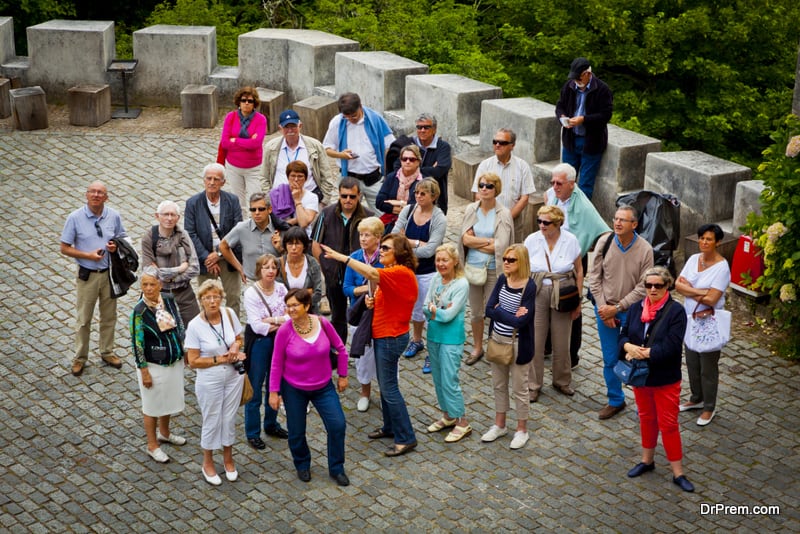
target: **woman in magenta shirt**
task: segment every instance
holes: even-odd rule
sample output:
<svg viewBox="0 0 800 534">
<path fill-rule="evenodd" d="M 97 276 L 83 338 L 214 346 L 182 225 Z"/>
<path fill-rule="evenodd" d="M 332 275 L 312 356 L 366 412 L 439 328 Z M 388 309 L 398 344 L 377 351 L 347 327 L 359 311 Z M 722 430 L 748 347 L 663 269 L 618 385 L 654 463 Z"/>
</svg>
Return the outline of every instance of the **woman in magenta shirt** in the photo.
<svg viewBox="0 0 800 534">
<path fill-rule="evenodd" d="M 276 336 L 269 380 L 269 404 L 274 410 L 278 409 L 282 397 L 286 412 L 288 432 L 288 442 L 299 479 L 304 482 L 310 482 L 310 464 L 311 456 L 306 437 L 306 411 L 309 401 L 313 404 L 323 421 L 327 434 L 328 474 L 341 486 L 349 486 L 349 480 L 344 471 L 344 459 L 346 423 L 340 401 L 331 379 L 332 370 L 330 356 L 331 348 L 336 349 L 337 355 L 338 392 L 343 392 L 347 388 L 348 355 L 343 342 L 327 319 L 307 313 L 311 306 L 311 296 L 305 289 L 290 289 L 285 298 L 286 310 L 291 320 L 280 327 Z"/>
<path fill-rule="evenodd" d="M 238 90 L 234 97 L 234 103 L 237 109 L 227 114 L 222 129 L 218 162 L 226 166 L 225 178 L 233 193 L 239 198 L 243 219 L 246 221 L 250 195 L 261 191 L 261 168 L 263 157 L 262 145 L 267 129 L 267 118 L 256 110 L 261 106 L 257 91 L 252 87 L 247 86 Z"/>
</svg>

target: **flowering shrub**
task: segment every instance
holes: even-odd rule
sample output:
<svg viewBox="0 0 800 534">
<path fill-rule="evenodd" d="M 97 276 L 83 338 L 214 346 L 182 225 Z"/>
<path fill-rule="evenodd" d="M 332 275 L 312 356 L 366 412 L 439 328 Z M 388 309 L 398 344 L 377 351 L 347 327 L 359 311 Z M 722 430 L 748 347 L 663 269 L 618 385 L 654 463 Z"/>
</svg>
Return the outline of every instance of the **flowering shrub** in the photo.
<svg viewBox="0 0 800 534">
<path fill-rule="evenodd" d="M 776 143 L 763 152 L 764 159 L 757 169 L 756 178 L 764 181 L 765 188 L 761 195 L 762 215 L 750 214 L 743 230 L 752 234 L 758 246 L 762 249 L 765 268 L 763 275 L 753 282 L 753 286 L 771 296 L 772 317 L 786 334 L 785 339 L 777 340 L 776 347 L 779 353 L 791 359 L 800 359 L 800 306 L 797 301 L 797 289 L 800 285 L 800 156 L 800 118 L 791 115 L 784 119 L 778 129 L 771 137 Z"/>
</svg>

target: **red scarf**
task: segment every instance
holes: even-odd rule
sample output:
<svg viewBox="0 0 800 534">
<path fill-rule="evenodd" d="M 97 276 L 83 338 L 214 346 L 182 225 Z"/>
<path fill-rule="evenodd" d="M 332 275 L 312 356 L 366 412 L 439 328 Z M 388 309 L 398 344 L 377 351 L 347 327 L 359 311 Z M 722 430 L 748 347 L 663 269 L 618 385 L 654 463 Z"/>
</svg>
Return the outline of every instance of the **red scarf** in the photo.
<svg viewBox="0 0 800 534">
<path fill-rule="evenodd" d="M 669 291 L 666 291 L 663 297 L 656 303 L 652 305 L 649 297 L 645 297 L 642 311 L 641 320 L 644 323 L 649 323 L 655 318 L 656 314 L 666 303 L 670 296 Z"/>
</svg>

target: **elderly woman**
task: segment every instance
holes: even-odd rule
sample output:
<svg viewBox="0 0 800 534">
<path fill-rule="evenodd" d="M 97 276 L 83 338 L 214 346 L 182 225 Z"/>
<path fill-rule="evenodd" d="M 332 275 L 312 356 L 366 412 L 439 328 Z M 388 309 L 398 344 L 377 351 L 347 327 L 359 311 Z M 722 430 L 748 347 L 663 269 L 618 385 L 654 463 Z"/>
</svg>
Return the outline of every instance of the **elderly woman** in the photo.
<svg viewBox="0 0 800 534">
<path fill-rule="evenodd" d="M 319 303 L 322 297 L 322 275 L 320 266 L 316 259 L 310 254 L 311 246 L 311 241 L 305 230 L 295 226 L 283 232 L 282 247 L 285 253 L 280 259 L 278 276 L 277 281 L 285 286 L 289 290 L 294 288 L 307 290 L 312 295 L 312 313 L 319 314 Z"/>
<path fill-rule="evenodd" d="M 246 404 L 244 409 L 246 438 L 251 446 L 258 450 L 263 450 L 266 446 L 260 436 L 262 424 L 260 415 L 262 400 L 265 406 L 263 428 L 266 435 L 284 439 L 288 437 L 286 430 L 281 428 L 277 420 L 277 412 L 268 405 L 268 388 L 265 394 L 265 387 L 268 383 L 276 333 L 280 325 L 288 321 L 284 299 L 287 293 L 285 286 L 275 283 L 278 270 L 278 259 L 269 253 L 259 257 L 256 263 L 256 273 L 260 278 L 245 291 L 244 302 L 247 315 L 247 325 L 245 329 L 245 344 L 248 357 L 246 361 L 248 376 L 254 392 L 252 399 Z"/>
<path fill-rule="evenodd" d="M 443 243 L 447 227 L 446 214 L 435 204 L 441 192 L 438 184 L 434 178 L 426 178 L 417 184 L 414 193 L 416 203 L 403 208 L 392 232 L 404 235 L 412 244 L 418 263 L 416 273 L 418 296 L 412 314 L 413 335 L 403 355 L 407 358 L 411 358 L 425 348 L 422 338 L 422 332 L 425 321 L 423 310 L 423 303 L 431 281 L 436 271 L 434 259 L 436 249 Z M 427 357 L 423 369 L 423 373 L 431 373 L 429 360 Z"/>
<path fill-rule="evenodd" d="M 360 249 L 352 253 L 350 257 L 367 265 L 377 268 L 384 267 L 380 262 L 378 247 L 380 240 L 384 233 L 384 225 L 378 217 L 368 217 L 360 221 L 358 226 Z M 377 378 L 373 346 L 367 346 L 362 356 L 356 360 L 355 366 L 358 381 L 361 386 L 360 396 L 357 405 L 357 411 L 366 412 L 369 408 L 372 380 Z M 370 285 L 366 278 L 348 266 L 345 271 L 343 286 L 344 293 L 350 300 L 351 305 L 362 295 L 370 293 Z"/>
<path fill-rule="evenodd" d="M 390 173 L 384 181 L 376 198 L 376 208 L 383 212 L 381 219 L 385 226 L 387 232 L 392 233 L 394 223 L 398 220 L 398 215 L 407 204 L 415 203 L 414 191 L 417 184 L 423 178 L 420 171 L 421 153 L 418 145 L 412 144 L 402 148 L 400 155 L 401 167 L 394 173 Z"/>
<path fill-rule="evenodd" d="M 278 217 L 285 220 L 289 225 L 298 226 L 306 231 L 310 237 L 311 224 L 315 219 L 320 210 L 318 196 L 304 187 L 308 177 L 308 167 L 304 162 L 296 160 L 289 163 L 286 168 L 286 173 L 288 184 L 282 184 L 275 187 L 269 193 L 274 214 Z"/>
<path fill-rule="evenodd" d="M 238 90 L 234 96 L 234 104 L 238 109 L 227 114 L 223 125 L 219 147 L 218 163 L 226 164 L 225 177 L 233 193 L 238 197 L 242 211 L 242 219 L 246 221 L 248 201 L 251 195 L 260 191 L 260 169 L 263 158 L 262 146 L 267 127 L 267 118 L 257 110 L 260 106 L 260 100 L 257 91 L 252 87 L 247 86 Z"/>
<path fill-rule="evenodd" d="M 383 426 L 367 435 L 371 439 L 394 438 L 395 445 L 383 453 L 388 457 L 400 456 L 414 449 L 417 443 L 404 398 L 400 392 L 398 382 L 398 360 L 409 339 L 409 322 L 417 295 L 417 282 L 413 272 L 418 264 L 409 240 L 398 234 L 390 234 L 383 237 L 380 247 L 379 260 L 384 267 L 377 268 L 336 251 L 322 244 L 326 257 L 344 263 L 363 276 L 369 282 L 379 284 L 373 297 L 366 297 L 366 305 L 374 310 L 372 333 L 381 398 Z"/>
<path fill-rule="evenodd" d="M 524 244 L 529 253 L 532 274 L 537 285 L 535 317 L 534 356 L 529 377 L 530 402 L 537 402 L 543 384 L 545 343 L 549 333 L 552 343 L 552 383 L 556 391 L 568 396 L 575 395 L 571 384 L 570 338 L 572 322 L 581 312 L 579 304 L 574 310 L 561 312 L 557 310 L 561 286 L 572 285 L 577 286 L 577 295 L 582 295 L 583 275 L 580 244 L 575 236 L 561 227 L 564 221 L 564 214 L 560 208 L 551 205 L 540 207 L 537 216 L 538 231 L 527 237 Z"/>
<path fill-rule="evenodd" d="M 190 237 L 178 224 L 181 214 L 178 206 L 174 201 L 165 200 L 158 205 L 155 216 L 158 224 L 151 227 L 150 231 L 142 236 L 142 257 L 141 262 L 143 266 L 152 266 L 158 269 L 158 274 L 163 290 L 170 293 L 179 307 L 182 320 L 185 325 L 199 314 L 198 303 L 190 283 L 192 278 L 198 276 L 200 269 L 198 259 Z"/>
<path fill-rule="evenodd" d="M 273 410 L 278 410 L 281 393 L 286 411 L 289 436 L 289 445 L 298 477 L 302 482 L 309 482 L 311 453 L 306 438 L 306 419 L 308 402 L 313 404 L 321 418 L 327 433 L 328 472 L 339 486 L 349 486 L 349 480 L 344 470 L 346 421 L 337 392 L 344 392 L 347 386 L 348 356 L 344 344 L 329 321 L 322 317 L 310 314 L 311 296 L 303 289 L 291 289 L 285 297 L 286 308 L 291 320 L 282 326 L 277 333 L 269 380 L 269 404 Z M 337 353 L 337 388 L 333 386 L 330 354 L 333 348 Z"/>
<path fill-rule="evenodd" d="M 685 491 L 691 492 L 695 489 L 683 473 L 682 462 L 682 448 L 678 420 L 681 374 L 682 344 L 687 322 L 686 314 L 682 308 L 673 302 L 668 290 L 674 279 L 664 267 L 653 267 L 646 271 L 644 278 L 647 294 L 643 300 L 632 305 L 622 326 L 619 341 L 619 358 L 645 360 L 649 369 L 645 385 L 640 387 L 633 387 L 640 423 L 642 450 L 641 462 L 628 471 L 628 477 L 637 477 L 646 472 L 654 470 L 654 453 L 660 431 L 664 448 L 673 473 L 673 482 Z"/>
<path fill-rule="evenodd" d="M 459 381 L 459 370 L 466 336 L 464 320 L 469 287 L 459 263 L 458 252 L 455 245 L 448 243 L 437 247 L 435 258 L 437 272 L 433 279 L 426 296 L 423 309 L 428 322 L 427 338 L 430 362 L 437 398 L 443 413 L 441 418 L 428 427 L 428 432 L 437 432 L 446 428 L 454 427 L 444 440 L 449 443 L 458 441 L 471 434 L 472 430 L 465 415 L 464 399 Z"/>
<path fill-rule="evenodd" d="M 527 250 L 522 244 L 515 244 L 505 249 L 502 257 L 503 273 L 498 279 L 486 305 L 485 313 L 490 319 L 489 335 L 495 340 L 516 338 L 514 353 L 515 359 L 508 365 L 492 362 L 491 368 L 495 398 L 495 423 L 480 439 L 484 442 L 492 442 L 508 433 L 506 426 L 506 414 L 510 407 L 508 389 L 510 380 L 515 403 L 515 413 L 517 417 L 517 425 L 515 434 L 510 444 L 511 449 L 520 449 L 528 442 L 527 422 L 529 411 L 528 379 L 534 339 L 533 322 L 536 293 L 536 284 L 530 277 L 530 262 Z"/>
<path fill-rule="evenodd" d="M 133 309 L 130 319 L 130 330 L 144 417 L 144 426 L 147 438 L 147 453 L 156 461 L 162 463 L 168 462 L 169 458 L 160 447 L 159 442 L 166 442 L 176 445 L 186 444 L 186 439 L 170 432 L 169 424 L 171 416 L 184 410 L 184 368 L 183 355 L 184 325 L 174 299 L 168 294 L 162 295 L 158 268 L 148 265 L 143 271 L 141 281 L 142 296 Z"/>
<path fill-rule="evenodd" d="M 221 306 L 225 295 L 221 282 L 217 280 L 206 280 L 200 287 L 198 291 L 202 311 L 187 327 L 185 345 L 189 365 L 197 370 L 195 392 L 202 416 L 201 446 L 204 454 L 201 472 L 207 483 L 217 486 L 221 484 L 221 479 L 217 473 L 213 458 L 213 451 L 222 447 L 225 473 L 229 481 L 237 481 L 238 475 L 232 455 L 232 447 L 235 442 L 235 418 L 242 396 L 245 353 L 241 351 L 241 338 L 242 328 L 236 315 L 231 309 Z"/>
<path fill-rule="evenodd" d="M 695 311 L 702 312 L 713 308 L 719 310 L 724 309 L 725 299 L 725 292 L 730 283 L 731 277 L 730 270 L 726 260 L 716 249 L 725 235 L 719 225 L 713 224 L 704 224 L 697 231 L 700 252 L 690 257 L 686 263 L 675 284 L 676 290 L 685 297 L 684 306 L 687 316 Z M 718 364 L 721 351 L 702 353 L 695 352 L 686 347 L 685 354 L 691 392 L 690 400 L 680 406 L 680 411 L 703 409 L 697 421 L 698 426 L 707 426 L 715 416 L 719 374 Z"/>
<path fill-rule="evenodd" d="M 502 268 L 502 253 L 514 240 L 514 224 L 509 210 L 496 201 L 502 190 L 501 178 L 495 173 L 486 173 L 478 178 L 478 201 L 468 205 L 465 209 L 461 227 L 461 243 L 464 247 L 459 247 L 460 259 L 466 270 L 486 271 L 485 282 L 480 284 L 475 283 L 467 277 L 470 284 L 469 301 L 472 316 L 471 322 L 474 344 L 473 351 L 466 361 L 466 365 L 473 365 L 483 357 L 484 311 L 488 299 L 496 284 L 498 268 Z"/>
</svg>

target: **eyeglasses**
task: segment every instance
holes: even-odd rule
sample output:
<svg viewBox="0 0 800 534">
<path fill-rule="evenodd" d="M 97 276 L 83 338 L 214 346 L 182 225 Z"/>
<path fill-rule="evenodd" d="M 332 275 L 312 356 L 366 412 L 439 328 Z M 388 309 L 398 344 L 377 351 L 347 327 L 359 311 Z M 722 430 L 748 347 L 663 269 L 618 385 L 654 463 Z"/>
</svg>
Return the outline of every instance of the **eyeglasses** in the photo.
<svg viewBox="0 0 800 534">
<path fill-rule="evenodd" d="M 176 218 L 180 216 L 176 213 L 172 212 L 169 212 L 165 213 L 159 213 L 158 215 L 161 217 L 165 217 Z"/>
<path fill-rule="evenodd" d="M 384 244 L 380 246 L 380 250 L 384 252 L 390 251 L 394 249 L 393 248 L 387 245 Z"/>
<path fill-rule="evenodd" d="M 513 264 L 517 262 L 518 260 L 518 258 L 512 257 L 503 257 L 502 260 L 504 263 Z"/>
<path fill-rule="evenodd" d="M 249 210 L 251 213 L 258 212 L 262 212 L 267 210 L 269 208 L 265 207 L 250 207 Z"/>
<path fill-rule="evenodd" d="M 207 295 L 203 297 L 202 296 L 201 300 L 206 301 L 221 301 L 223 297 L 216 295 Z"/>
<path fill-rule="evenodd" d="M 416 129 L 419 130 L 429 130 L 433 128 L 433 126 L 431 125 L 426 125 L 422 124 L 420 125 L 416 125 Z"/>
<path fill-rule="evenodd" d="M 350 199 L 351 200 L 357 199 L 358 198 L 358 194 L 340 194 L 340 199 L 346 200 Z"/>
<path fill-rule="evenodd" d="M 306 175 L 305 175 L 301 173 L 290 173 L 288 176 L 288 180 L 299 181 L 304 181 L 307 179 Z"/>
<path fill-rule="evenodd" d="M 402 157 L 401 160 L 403 162 L 411 162 L 418 161 L 418 158 L 414 157 Z"/>
<path fill-rule="evenodd" d="M 102 238 L 103 236 L 103 234 L 102 229 L 100 225 L 99 220 L 95 220 L 94 224 L 97 234 L 97 236 Z"/>
<path fill-rule="evenodd" d="M 550 182 L 552 186 L 561 186 L 565 185 L 566 182 L 559 181 L 555 180 L 551 180 L 551 182 Z"/>
<path fill-rule="evenodd" d="M 478 186 L 479 189 L 484 189 L 491 190 L 495 189 L 495 185 L 492 183 L 479 183 Z"/>
<path fill-rule="evenodd" d="M 506 146 L 511 144 L 511 141 L 507 141 L 503 140 L 493 139 L 492 142 L 493 146 L 494 145 Z"/>
<path fill-rule="evenodd" d="M 644 284 L 646 289 L 650 289 L 654 288 L 660 290 L 665 288 L 667 284 L 663 283 L 649 283 L 647 282 Z"/>
<path fill-rule="evenodd" d="M 616 217 L 612 220 L 615 222 L 630 223 L 634 222 L 633 220 Z"/>
<path fill-rule="evenodd" d="M 244 103 L 255 104 L 255 99 L 249 98 L 242 98 L 240 101 L 240 103 Z"/>
<path fill-rule="evenodd" d="M 549 221 L 536 218 L 538 219 L 536 220 L 538 225 L 551 226 L 549 225 L 553 224 L 553 221 Z"/>
</svg>

